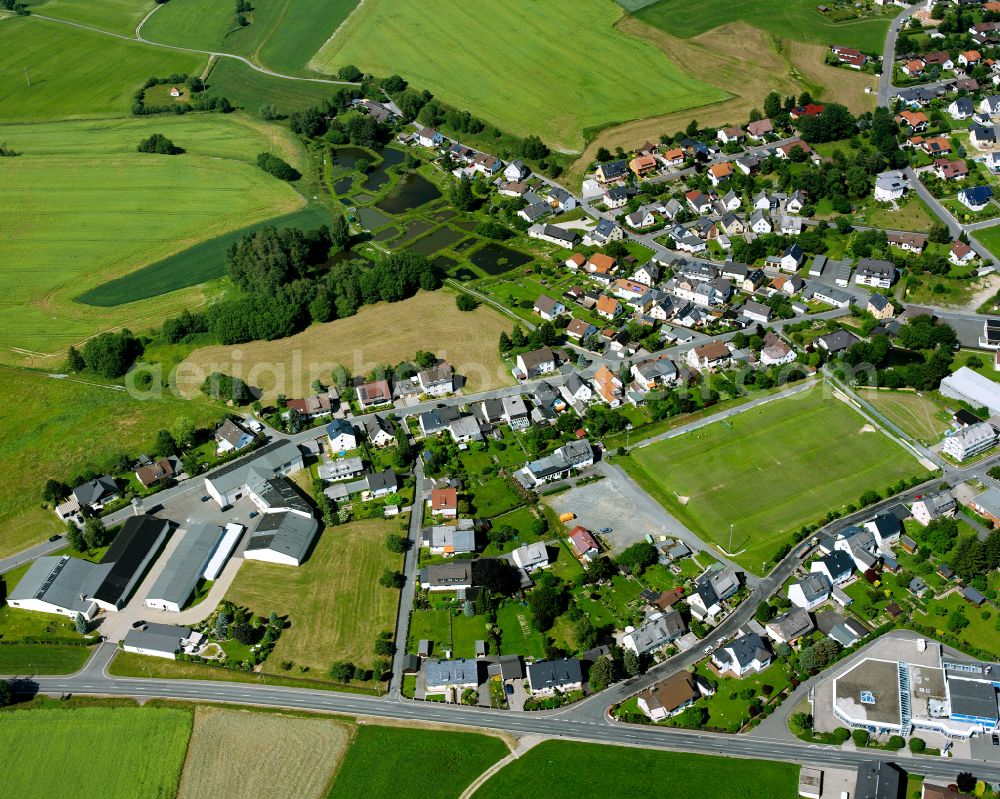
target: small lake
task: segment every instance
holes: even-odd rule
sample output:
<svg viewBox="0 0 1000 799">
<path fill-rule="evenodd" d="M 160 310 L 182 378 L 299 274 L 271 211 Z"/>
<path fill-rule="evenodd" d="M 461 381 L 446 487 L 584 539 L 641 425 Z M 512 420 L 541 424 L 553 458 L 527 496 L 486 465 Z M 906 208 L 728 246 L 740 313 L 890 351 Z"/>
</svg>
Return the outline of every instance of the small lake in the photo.
<svg viewBox="0 0 1000 799">
<path fill-rule="evenodd" d="M 447 227 L 444 227 L 421 239 L 414 244 L 409 249 L 422 255 L 428 256 L 453 244 L 461 238 L 463 235 Z"/>
<path fill-rule="evenodd" d="M 455 223 L 458 227 L 462 229 L 470 232 L 475 230 L 478 223 L 474 221 L 470 220 L 464 220 Z"/>
<path fill-rule="evenodd" d="M 433 200 L 440 198 L 441 194 L 433 184 L 418 174 L 410 172 L 406 174 L 400 181 L 394 194 L 388 197 L 378 204 L 379 209 L 392 214 L 400 214 L 412 210 Z"/>
<path fill-rule="evenodd" d="M 352 186 L 354 178 L 350 175 L 336 181 L 333 185 L 334 192 L 338 195 L 343 195 L 348 193 Z"/>
<path fill-rule="evenodd" d="M 457 262 L 449 257 L 441 255 L 432 260 L 432 266 L 441 272 L 449 273 L 452 268 L 456 266 Z"/>
<path fill-rule="evenodd" d="M 388 170 L 392 167 L 402 163 L 405 159 L 405 154 L 398 150 L 387 148 L 381 152 L 382 162 L 370 172 L 362 186 L 366 190 L 372 192 L 376 192 L 388 183 L 390 178 Z"/>
<path fill-rule="evenodd" d="M 461 281 L 477 280 L 479 276 L 474 272 L 466 267 L 462 267 L 462 268 L 452 273 L 451 276 Z M 437 261 L 435 261 L 435 265 L 437 265 Z"/>
<path fill-rule="evenodd" d="M 365 229 L 370 230 L 386 225 L 392 221 L 390 217 L 373 208 L 367 207 L 361 207 L 356 209 L 355 214 L 361 224 Z"/>
<path fill-rule="evenodd" d="M 456 245 L 452 248 L 457 252 L 463 252 L 479 243 L 479 239 L 472 237 L 470 237 Z"/>
<path fill-rule="evenodd" d="M 402 237 L 395 244 L 401 245 L 414 239 L 426 232 L 431 228 L 431 223 L 423 220 L 416 220 L 406 225 L 406 231 Z"/>
<path fill-rule="evenodd" d="M 455 212 L 450 209 L 444 209 L 435 213 L 433 217 L 436 221 L 440 221 L 442 222 L 450 220 L 451 218 L 455 216 Z"/>
<path fill-rule="evenodd" d="M 373 235 L 372 240 L 380 242 L 391 240 L 400 234 L 400 229 L 395 227 L 388 227 L 379 231 Z"/>
<path fill-rule="evenodd" d="M 376 158 L 371 153 L 361 148 L 355 147 L 341 147 L 331 150 L 332 163 L 336 166 L 350 170 L 355 170 L 358 160 L 362 159 L 367 161 L 372 164 Z"/>
<path fill-rule="evenodd" d="M 489 243 L 475 252 L 469 257 L 472 263 L 490 275 L 502 274 L 512 269 L 528 264 L 534 260 L 532 256 L 495 243 Z"/>
</svg>

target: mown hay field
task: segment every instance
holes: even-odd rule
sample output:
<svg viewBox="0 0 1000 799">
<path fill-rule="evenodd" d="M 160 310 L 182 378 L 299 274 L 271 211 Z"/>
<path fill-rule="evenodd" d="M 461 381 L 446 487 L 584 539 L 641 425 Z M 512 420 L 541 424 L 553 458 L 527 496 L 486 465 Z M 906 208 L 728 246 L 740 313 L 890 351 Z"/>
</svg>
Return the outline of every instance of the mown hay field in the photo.
<svg viewBox="0 0 1000 799">
<path fill-rule="evenodd" d="M 193 729 L 181 778 L 178 799 L 244 799 L 248 796 L 306 799 L 321 799 L 335 769 L 342 759 L 350 741 L 350 729 L 340 722 L 316 718 L 303 718 L 269 713 L 201 706 L 196 709 Z"/>
<path fill-rule="evenodd" d="M 499 357 L 497 342 L 501 331 L 510 332 L 514 323 L 493 309 L 482 305 L 473 312 L 458 312 L 455 303 L 455 294 L 448 290 L 421 293 L 399 303 L 381 303 L 360 308 L 356 315 L 324 324 L 314 324 L 301 333 L 284 339 L 227 346 L 217 345 L 196 350 L 178 367 L 176 381 L 182 396 L 196 396 L 206 376 L 216 371 L 242 377 L 249 385 L 262 389 L 264 401 L 273 400 L 279 392 L 289 397 L 305 396 L 316 378 L 328 383 L 332 369 L 340 363 L 355 375 L 366 375 L 374 366 L 412 360 L 417 349 L 430 351 L 452 364 L 457 374 L 467 376 L 466 393 L 478 392 L 513 383 L 511 375 Z"/>
</svg>

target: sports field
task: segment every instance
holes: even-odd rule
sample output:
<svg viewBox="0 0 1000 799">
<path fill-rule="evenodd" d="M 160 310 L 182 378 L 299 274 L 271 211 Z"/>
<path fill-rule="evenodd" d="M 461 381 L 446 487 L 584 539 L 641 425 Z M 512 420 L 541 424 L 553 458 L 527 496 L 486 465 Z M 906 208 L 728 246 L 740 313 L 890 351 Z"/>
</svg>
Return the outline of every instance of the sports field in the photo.
<svg viewBox="0 0 1000 799">
<path fill-rule="evenodd" d="M 0 122 L 31 120 L 88 118 L 126 115 L 130 113 L 134 93 L 148 77 L 169 75 L 176 72 L 199 74 L 207 61 L 206 57 L 144 45 L 29 16 L 25 17 L 9 17 L 0 21 Z M 29 88 L 24 71 L 25 67 L 31 84 Z M 5 138 L 6 132 L 0 130 L 0 139 Z"/>
<path fill-rule="evenodd" d="M 422 4 L 366 0 L 309 64 L 315 69 L 330 72 L 347 63 L 382 76 L 395 71 L 450 103 L 520 135 L 536 134 L 553 146 L 576 149 L 583 146 L 583 130 L 718 102 L 729 94 L 685 73 L 680 65 L 671 62 L 650 43 L 631 37 L 613 28 L 623 10 L 606 0 L 481 0 L 473 5 L 452 0 L 428 0 Z"/>
<path fill-rule="evenodd" d="M 622 465 L 663 505 L 705 540 L 728 548 L 730 528 L 733 524 L 733 548 L 740 563 L 756 571 L 793 532 L 833 510 L 855 502 L 868 489 L 880 490 L 924 470 L 901 446 L 867 424 L 865 419 L 842 401 L 824 396 L 825 385 L 801 394 L 774 401 L 726 420 L 634 451 Z"/>
<path fill-rule="evenodd" d="M 893 14 L 889 13 L 882 17 L 836 22 L 817 10 L 817 4 L 811 0 L 752 0 L 740 3 L 732 3 L 725 0 L 662 0 L 634 12 L 637 17 L 676 36 L 687 38 L 735 21 L 744 21 L 778 37 L 827 45 L 835 43 L 858 48 L 868 52 L 881 53 L 888 27 Z"/>
<path fill-rule="evenodd" d="M 258 152 L 274 148 L 296 164 L 298 152 L 288 133 L 248 119 L 201 115 L 195 116 L 13 125 L 0 129 L 0 139 L 23 155 L 0 162 L 0 202 L 6 210 L 0 222 L 0 273 L 9 275 L 0 307 L 0 359 L 12 360 L 15 348 L 41 354 L 62 353 L 67 346 L 104 329 L 124 324 L 140 329 L 205 300 L 199 287 L 148 302 L 100 311 L 74 301 L 90 289 L 205 241 L 257 222 L 293 212 L 306 203 L 288 184 L 269 176 L 251 163 Z M 154 132 L 161 132 L 187 151 L 178 157 L 135 153 L 139 141 Z M 120 303 L 149 294 L 140 287 L 133 297 L 121 290 L 114 299 Z M 180 273 L 172 282 L 175 287 L 191 283 Z"/>
<path fill-rule="evenodd" d="M 564 741 L 545 741 L 501 769 L 475 793 L 476 799 L 502 799 L 535 795 L 542 785 L 546 799 L 576 799 L 581 796 L 661 796 L 673 799 L 701 799 L 707 796 L 725 796 L 731 799 L 793 799 L 797 794 L 798 765 L 784 763 L 666 752 Z"/>
<path fill-rule="evenodd" d="M 350 727 L 339 722 L 317 718 L 301 718 L 269 713 L 198 706 L 176 799 L 244 799 L 248 796 L 306 799 L 322 799 L 334 770 L 343 758 L 350 739 Z"/>
<path fill-rule="evenodd" d="M 191 727 L 191 713 L 182 710 L 161 708 L 136 708 L 85 707 L 72 709 L 34 709 L 0 713 L 0 738 L 4 743 L 4 795 L 21 799 L 43 799 L 71 795 L 76 799 L 172 799 L 176 794 L 179 776 Z"/>
<path fill-rule="evenodd" d="M 484 771 L 509 753 L 507 745 L 498 737 L 472 733 L 373 725 L 358 727 L 355 738 L 333 783 L 328 799 L 355 799 L 359 797 L 392 797 L 396 799 L 455 799 Z M 537 782 L 530 791 L 510 793 L 506 796 L 550 795 L 551 787 L 547 782 Z M 440 758 L 446 758 L 446 768 Z"/>
<path fill-rule="evenodd" d="M 362 520 L 326 529 L 320 536 L 310 559 L 297 568 L 247 560 L 241 567 L 225 598 L 265 614 L 273 610 L 290 617 L 291 626 L 283 631 L 269 659 L 272 670 L 284 659 L 308 668 L 323 679 L 334 661 L 346 660 L 362 666 L 371 666 L 375 658 L 373 648 L 376 635 L 383 630 L 394 630 L 399 592 L 379 586 L 378 581 L 386 568 L 399 569 L 403 560 L 400 555 L 389 552 L 385 545 L 385 534 L 399 531 L 399 521 Z"/>
<path fill-rule="evenodd" d="M 71 380 L 53 380 L 43 373 L 0 367 L 0 474 L 9 478 L 0 481 L 0 558 L 17 552 L 64 528 L 52 511 L 41 507 L 41 492 L 48 477 L 66 480 L 91 467 L 99 469 L 116 454 L 124 450 L 134 457 L 154 444 L 157 430 L 170 426 L 178 418 L 185 416 L 204 427 L 222 417 L 219 408 L 200 402 L 189 402 L 166 397 L 161 400 L 137 401 L 124 392 Z"/>
<path fill-rule="evenodd" d="M 466 392 L 471 393 L 511 384 L 512 378 L 498 355 L 496 343 L 501 331 L 511 332 L 513 324 L 508 318 L 488 307 L 481 306 L 472 312 L 459 312 L 455 305 L 455 294 L 446 289 L 433 292 L 422 292 L 402 302 L 364 306 L 353 317 L 322 324 L 314 324 L 299 334 L 281 340 L 252 342 L 235 346 L 216 345 L 196 350 L 183 362 L 178 388 L 184 396 L 196 396 L 205 376 L 215 371 L 241 375 L 248 384 L 263 389 L 264 400 L 272 400 L 279 392 L 292 397 L 307 394 L 314 379 L 328 380 L 334 365 L 343 365 L 354 374 L 365 374 L 379 364 L 394 364 L 413 358 L 417 349 L 433 352 L 453 365 L 456 373 L 467 377 Z"/>
<path fill-rule="evenodd" d="M 137 25 L 141 20 L 155 5 L 155 0 L 100 0 L 94 3 L 83 0 L 28 0 L 28 5 L 33 13 L 70 21 L 128 36 L 133 35 Z"/>
<path fill-rule="evenodd" d="M 915 392 L 867 390 L 859 389 L 858 394 L 907 434 L 920 441 L 927 444 L 938 442 L 950 427 L 947 413 L 931 400 Z"/>
</svg>

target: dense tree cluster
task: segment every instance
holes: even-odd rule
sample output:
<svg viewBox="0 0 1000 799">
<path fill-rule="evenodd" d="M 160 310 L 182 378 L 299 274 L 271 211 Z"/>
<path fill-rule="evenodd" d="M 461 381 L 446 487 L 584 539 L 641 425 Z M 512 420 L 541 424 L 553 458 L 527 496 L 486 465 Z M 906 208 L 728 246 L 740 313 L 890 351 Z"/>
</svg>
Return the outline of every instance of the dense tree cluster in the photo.
<svg viewBox="0 0 1000 799">
<path fill-rule="evenodd" d="M 123 376 L 142 351 L 142 345 L 127 328 L 117 333 L 109 332 L 102 333 L 88 340 L 81 353 L 71 346 L 68 359 L 74 371 L 79 371 L 81 367 L 89 369 L 103 377 L 111 379 Z"/>
<path fill-rule="evenodd" d="M 958 338 L 955 332 L 949 325 L 934 322 L 928 315 L 913 318 L 899 329 L 897 341 L 902 349 L 893 348 L 888 338 L 883 335 L 873 336 L 870 341 L 862 341 L 852 346 L 842 357 L 843 362 L 855 368 L 854 381 L 860 384 L 867 383 L 872 373 L 864 367 L 873 367 L 877 372 L 878 384 L 891 388 L 912 387 L 922 391 L 935 389 L 943 378 L 950 374 L 953 350 Z"/>
<path fill-rule="evenodd" d="M 297 170 L 285 161 L 272 153 L 267 152 L 263 152 L 257 155 L 256 161 L 257 167 L 281 180 L 290 181 L 294 181 L 299 179 L 302 175 Z"/>
<path fill-rule="evenodd" d="M 169 155 L 174 155 L 184 153 L 183 149 L 175 145 L 172 141 L 162 134 L 155 133 L 147 138 L 142 140 L 137 147 L 137 151 L 143 153 L 149 153 Z"/>
</svg>

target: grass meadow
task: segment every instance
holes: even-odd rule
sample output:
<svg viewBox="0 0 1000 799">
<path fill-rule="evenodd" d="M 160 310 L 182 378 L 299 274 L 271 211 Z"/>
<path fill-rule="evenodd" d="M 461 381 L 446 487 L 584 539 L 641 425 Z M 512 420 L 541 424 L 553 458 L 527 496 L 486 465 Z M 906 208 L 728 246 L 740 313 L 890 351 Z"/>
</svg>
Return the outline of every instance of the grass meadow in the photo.
<svg viewBox="0 0 1000 799">
<path fill-rule="evenodd" d="M 89 647 L 60 644 L 19 644 L 0 646 L 0 674 L 8 675 L 63 674 L 71 674 L 80 670 L 93 653 Z"/>
<path fill-rule="evenodd" d="M 839 22 L 833 21 L 816 10 L 816 4 L 810 0 L 756 0 L 736 4 L 722 0 L 662 0 L 635 11 L 635 16 L 678 37 L 689 38 L 734 21 L 744 21 L 778 37 L 827 45 L 835 43 L 858 48 L 873 53 L 881 53 L 891 16 Z"/>
<path fill-rule="evenodd" d="M 155 0 L 99 0 L 99 2 L 87 2 L 79 0 L 27 0 L 32 13 L 48 16 L 98 28 L 123 35 L 132 36 L 139 22 L 155 5 Z"/>
<path fill-rule="evenodd" d="M 240 370 L 248 383 L 262 389 L 264 400 L 272 400 L 279 392 L 290 396 L 303 396 L 315 378 L 327 378 L 334 365 L 342 364 L 354 374 L 365 374 L 377 365 L 412 359 L 417 349 L 431 351 L 450 362 L 458 374 L 467 376 L 466 393 L 477 392 L 512 383 L 511 377 L 499 357 L 496 343 L 501 331 L 511 331 L 512 323 L 497 311 L 482 305 L 473 312 L 459 312 L 455 305 L 455 295 L 446 289 L 433 292 L 421 292 L 409 299 L 395 303 L 364 306 L 353 316 L 327 323 L 311 325 L 303 332 L 282 340 L 253 342 L 236 346 L 215 345 L 196 350 L 183 363 L 188 380 L 177 385 L 183 396 L 195 396 L 203 379 L 193 375 L 218 371 L 235 374 Z M 309 374 L 310 365 L 316 365 L 316 374 Z M 301 365 L 303 372 L 297 375 L 297 364 Z M 278 382 L 284 375 L 284 389 Z"/>
<path fill-rule="evenodd" d="M 52 379 L 43 373 L 0 367 L 0 474 L 17 478 L 0 481 L 0 557 L 19 551 L 64 528 L 52 511 L 42 507 L 41 494 L 46 479 L 51 477 L 67 481 L 90 466 L 97 468 L 114 455 L 123 450 L 135 456 L 154 444 L 157 430 L 170 426 L 178 417 L 187 416 L 203 427 L 222 417 L 221 409 L 201 402 L 190 402 L 167 397 L 160 400 L 140 401 L 131 398 L 126 392 L 78 381 Z"/>
<path fill-rule="evenodd" d="M 140 329 L 206 299 L 203 290 L 195 289 L 151 302 L 102 312 L 75 302 L 75 298 L 92 288 L 212 238 L 300 209 L 305 202 L 293 188 L 258 169 L 251 161 L 263 150 L 276 149 L 294 162 L 298 152 L 288 134 L 251 120 L 208 115 L 16 125 L 0 129 L 0 139 L 23 155 L 0 162 L 0 202 L 7 209 L 0 224 L 0 270 L 9 275 L 0 310 L 0 359 L 11 360 L 13 347 L 37 354 L 61 353 L 69 345 L 100 331 L 123 324 Z M 135 153 L 139 141 L 154 132 L 161 132 L 187 151 L 178 157 Z M 161 285 L 166 289 L 195 282 L 181 275 Z M 141 290 L 133 298 L 120 292 L 113 299 L 120 302 L 143 295 Z"/>
<path fill-rule="evenodd" d="M 268 66 L 279 71 L 302 72 L 310 58 L 338 28 L 358 4 L 357 0 L 287 0 L 279 25 L 272 30 L 258 53 L 260 60 Z"/>
<path fill-rule="evenodd" d="M 234 3 L 215 0 L 171 0 L 156 11 L 143 26 L 142 36 L 150 41 L 202 50 L 221 51 L 247 56 L 253 55 L 271 28 L 276 25 L 285 3 L 278 0 L 262 0 L 252 3 L 253 10 L 245 15 L 250 24 L 244 27 L 237 26 Z"/>
<path fill-rule="evenodd" d="M 226 97 L 235 105 L 242 108 L 251 114 L 257 114 L 260 106 L 264 104 L 272 104 L 280 113 L 285 114 L 319 105 L 330 98 L 336 87 L 327 84 L 284 79 L 261 73 L 234 59 L 221 58 L 214 64 L 206 82 L 208 96 Z"/>
<path fill-rule="evenodd" d="M 327 799 L 355 799 L 360 796 L 389 797 L 396 799 L 455 799 L 485 770 L 508 754 L 508 748 L 501 738 L 472 733 L 371 725 L 358 727 L 355 738 L 334 780 Z M 554 786 L 544 781 L 533 783 L 532 790 L 508 793 L 506 797 L 535 795 L 541 787 L 543 795 L 549 796 Z"/>
<path fill-rule="evenodd" d="M 539 786 L 544 786 L 545 799 L 574 799 L 578 797 L 607 795 L 668 796 L 672 799 L 700 799 L 707 796 L 726 796 L 730 799 L 753 799 L 764 796 L 774 799 L 793 799 L 797 794 L 798 765 L 784 763 L 708 756 L 564 741 L 545 741 L 501 769 L 476 792 L 476 799 L 502 799 L 535 795 Z"/>
<path fill-rule="evenodd" d="M 19 799 L 49 799 L 71 793 L 77 799 L 174 799 L 191 729 L 192 714 L 183 710 L 162 708 L 102 707 L 84 707 L 71 709 L 46 709 L 16 710 L 0 714 L 0 740 L 4 741 L 4 793 Z"/>
<path fill-rule="evenodd" d="M 1000 225 L 991 227 L 975 231 L 975 238 L 995 256 L 1000 258 Z"/>
<path fill-rule="evenodd" d="M 297 569 L 256 561 L 245 561 L 226 595 L 227 599 L 265 614 L 273 610 L 289 617 L 291 626 L 284 630 L 269 658 L 272 665 L 287 660 L 324 676 L 332 662 L 344 660 L 370 668 L 375 659 L 373 648 L 376 635 L 383 630 L 394 630 L 399 592 L 379 586 L 378 581 L 386 568 L 401 568 L 401 556 L 388 551 L 385 545 L 385 534 L 399 531 L 399 521 L 363 520 L 328 528 L 321 534 L 309 559 Z"/>
<path fill-rule="evenodd" d="M 907 434 L 926 444 L 937 443 L 949 428 L 948 414 L 930 399 L 916 392 L 876 390 L 859 390 L 860 396 L 874 407 Z"/>
<path fill-rule="evenodd" d="M 340 722 L 318 718 L 303 718 L 269 713 L 198 706 L 195 712 L 194 723 L 176 799 L 243 799 L 248 796 L 306 799 L 322 799 L 334 770 L 342 760 L 350 741 L 350 728 Z"/>
<path fill-rule="evenodd" d="M 722 101 L 731 95 L 683 72 L 650 43 L 629 36 L 613 28 L 623 10 L 600 0 L 550 0 L 542 5 L 526 0 L 482 0 L 473 7 L 450 0 L 430 0 L 422 4 L 402 4 L 379 0 L 367 0 L 310 62 L 310 67 L 329 73 L 348 63 L 382 76 L 397 72 L 438 97 L 519 135 L 536 134 L 552 145 L 563 148 L 581 149 L 584 130 Z M 503 33 L 515 29 L 517 36 Z"/>
<path fill-rule="evenodd" d="M 892 484 L 922 471 L 922 466 L 897 443 L 867 425 L 866 420 L 844 402 L 824 396 L 821 387 L 802 394 L 769 403 L 725 421 L 636 450 L 622 463 L 629 473 L 671 512 L 706 540 L 727 548 L 732 523 L 734 549 L 742 553 L 735 559 L 755 572 L 797 528 L 849 503 L 855 503 L 868 488 L 883 491 Z"/>
<path fill-rule="evenodd" d="M 134 93 L 149 76 L 165 76 L 175 72 L 200 74 L 207 60 L 204 56 L 152 47 L 30 16 L 26 17 L 9 17 L 0 21 L 0 124 L 12 121 L 90 118 L 127 115 L 130 111 Z M 29 88 L 23 72 L 26 67 L 31 84 Z M 7 132 L 0 127 L 0 141 Z"/>
</svg>

